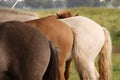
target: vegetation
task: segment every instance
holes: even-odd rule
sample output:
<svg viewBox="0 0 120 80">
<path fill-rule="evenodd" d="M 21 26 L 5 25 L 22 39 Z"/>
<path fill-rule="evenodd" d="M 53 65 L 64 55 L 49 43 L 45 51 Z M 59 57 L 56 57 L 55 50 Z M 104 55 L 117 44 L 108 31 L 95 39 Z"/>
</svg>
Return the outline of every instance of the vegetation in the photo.
<svg viewBox="0 0 120 80">
<path fill-rule="evenodd" d="M 112 67 L 112 80 L 120 80 L 120 75 L 119 77 L 120 73 L 120 54 L 113 54 L 112 59 L 112 64 L 113 62 Z M 76 71 L 73 63 L 72 64 L 70 74 L 70 80 L 79 80 L 79 77 Z"/>
<path fill-rule="evenodd" d="M 119 50 L 120 52 L 120 10 L 116 9 L 102 8 L 88 8 L 86 7 L 82 8 L 73 8 L 68 10 L 72 12 L 72 14 L 76 15 L 74 14 L 79 13 L 79 15 L 85 16 L 90 18 L 94 20 L 101 25 L 105 27 L 110 31 L 112 39 L 114 50 L 112 57 L 112 64 L 113 62 L 112 71 L 112 80 L 120 80 L 120 55 Z M 39 17 L 42 17 L 47 16 L 52 14 L 52 15 L 56 13 L 57 10 L 51 9 L 53 10 L 41 10 L 36 12 L 41 16 Z M 77 72 L 76 73 L 73 63 L 71 67 L 71 73 L 70 71 L 71 77 L 70 75 L 70 80 L 79 80 L 79 78 Z"/>
<path fill-rule="evenodd" d="M 19 0 L 19 1 L 15 7 L 16 8 L 28 8 L 37 9 L 35 8 L 40 9 L 46 9 L 50 8 L 48 9 L 53 8 L 62 8 L 60 7 L 64 8 L 65 7 L 70 8 L 82 6 L 89 6 L 90 7 L 91 6 L 96 7 L 105 6 L 109 6 L 107 5 L 111 6 L 111 5 L 115 7 L 119 7 L 120 5 L 120 0 Z M 0 6 L 5 7 L 12 7 L 12 6 L 15 2 L 17 0 L 0 0 Z"/>
</svg>

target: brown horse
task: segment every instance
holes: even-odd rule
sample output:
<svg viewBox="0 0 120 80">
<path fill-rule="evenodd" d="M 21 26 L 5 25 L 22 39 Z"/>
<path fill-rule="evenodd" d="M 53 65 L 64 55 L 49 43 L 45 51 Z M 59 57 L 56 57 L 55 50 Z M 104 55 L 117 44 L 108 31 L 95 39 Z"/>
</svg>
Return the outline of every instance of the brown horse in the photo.
<svg viewBox="0 0 120 80">
<path fill-rule="evenodd" d="M 64 77 L 64 64 L 68 57 L 70 56 L 69 53 L 71 51 L 73 43 L 73 34 L 71 28 L 62 22 L 56 19 L 55 16 L 48 16 L 50 17 L 46 17 L 39 19 L 29 21 L 25 22 L 33 27 L 36 27 L 37 28 L 47 36 L 49 40 L 53 42 L 54 45 L 58 48 L 59 56 L 59 68 L 61 80 L 65 80 Z"/>
<path fill-rule="evenodd" d="M 58 60 L 57 53 L 55 48 L 53 44 L 45 37 L 43 33 L 42 33 L 38 30 L 26 24 L 21 22 L 17 22 L 13 21 L 14 22 L 10 22 L 0 23 L 0 80 L 59 80 Z"/>
</svg>

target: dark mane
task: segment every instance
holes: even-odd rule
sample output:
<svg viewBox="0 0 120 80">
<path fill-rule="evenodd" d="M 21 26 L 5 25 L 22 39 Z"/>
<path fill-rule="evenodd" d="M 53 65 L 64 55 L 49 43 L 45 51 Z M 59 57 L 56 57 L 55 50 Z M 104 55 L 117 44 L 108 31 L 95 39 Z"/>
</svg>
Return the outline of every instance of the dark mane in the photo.
<svg viewBox="0 0 120 80">
<path fill-rule="evenodd" d="M 62 11 L 58 11 L 56 14 L 58 19 L 62 19 L 72 17 L 73 16 L 71 12 L 66 10 L 60 10 Z M 79 13 L 78 13 L 74 16 L 79 16 Z"/>
<path fill-rule="evenodd" d="M 56 13 L 56 14 L 58 18 L 58 19 L 69 18 L 67 17 L 72 17 L 72 15 L 70 11 L 64 10 L 62 10 Z"/>
</svg>

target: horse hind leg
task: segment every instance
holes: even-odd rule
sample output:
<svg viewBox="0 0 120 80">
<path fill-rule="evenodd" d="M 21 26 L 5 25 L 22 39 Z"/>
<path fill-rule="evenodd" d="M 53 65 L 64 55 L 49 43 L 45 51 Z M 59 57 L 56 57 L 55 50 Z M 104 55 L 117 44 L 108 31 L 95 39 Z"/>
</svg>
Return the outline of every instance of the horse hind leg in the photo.
<svg viewBox="0 0 120 80">
<path fill-rule="evenodd" d="M 72 56 L 74 60 L 75 64 L 75 67 L 78 73 L 80 79 L 83 80 L 90 80 L 89 77 L 88 72 L 87 68 L 88 69 L 87 67 L 89 67 L 88 64 L 87 60 L 81 48 L 81 45 L 79 43 L 80 40 L 78 34 L 75 32 L 77 31 L 73 31 L 73 36 L 74 38 L 73 43 Z"/>
<path fill-rule="evenodd" d="M 70 69 L 70 65 L 72 61 L 72 58 L 66 61 L 64 76 L 65 76 L 65 80 L 68 80 L 70 75 L 70 71 L 69 73 Z"/>
<path fill-rule="evenodd" d="M 110 36 L 110 34 L 107 29 L 103 28 L 105 36 L 105 42 L 103 46 L 99 55 L 99 61 L 98 59 L 99 67 L 99 72 L 100 76 L 99 80 L 110 80 L 111 78 L 111 58 L 112 48 L 112 44 Z"/>
<path fill-rule="evenodd" d="M 88 69 L 89 66 L 85 56 L 78 47 L 78 45 L 76 44 L 73 45 L 75 46 L 72 53 L 73 54 L 73 58 L 75 63 L 75 66 L 81 80 L 90 80 L 88 72 L 89 74 L 90 71 Z"/>
<path fill-rule="evenodd" d="M 61 79 L 59 80 L 65 80 L 64 73 L 64 67 L 65 57 L 63 55 L 62 58 L 59 58 L 59 65 L 60 77 Z M 58 53 L 61 54 L 63 53 Z"/>
<path fill-rule="evenodd" d="M 59 65 L 60 76 L 60 80 L 65 80 L 64 75 L 63 65 Z"/>
<path fill-rule="evenodd" d="M 96 69 L 94 65 L 94 61 L 91 61 L 85 54 L 82 48 L 81 49 L 81 45 L 79 43 L 80 40 L 78 36 L 76 35 L 78 34 L 74 34 L 74 44 L 72 52 L 73 58 L 75 62 L 75 66 L 80 78 L 83 80 L 98 80 L 98 74 Z"/>
<path fill-rule="evenodd" d="M 90 66 L 89 68 L 91 73 L 88 75 L 90 75 L 90 79 L 93 80 L 98 80 L 99 78 L 99 74 L 94 64 L 94 61 L 91 61 Z"/>
<path fill-rule="evenodd" d="M 75 65 L 78 72 L 79 76 L 81 79 L 82 80 L 98 80 L 99 76 L 99 75 L 94 64 L 94 61 L 90 61 L 90 60 L 83 58 L 85 59 L 77 59 L 80 61 L 75 61 Z M 86 60 L 87 60 L 87 61 L 86 62 Z"/>
<path fill-rule="evenodd" d="M 60 75 L 61 79 L 59 80 L 65 80 L 64 71 L 64 64 L 66 60 L 66 55 L 67 54 L 63 55 L 63 52 L 58 53 L 62 55 L 58 55 L 60 56 L 59 61 L 59 67 Z M 67 64 L 67 66 L 68 66 L 68 65 Z M 67 70 L 66 69 L 66 71 L 67 71 Z M 67 73 L 66 72 L 66 74 L 67 74 Z"/>
</svg>

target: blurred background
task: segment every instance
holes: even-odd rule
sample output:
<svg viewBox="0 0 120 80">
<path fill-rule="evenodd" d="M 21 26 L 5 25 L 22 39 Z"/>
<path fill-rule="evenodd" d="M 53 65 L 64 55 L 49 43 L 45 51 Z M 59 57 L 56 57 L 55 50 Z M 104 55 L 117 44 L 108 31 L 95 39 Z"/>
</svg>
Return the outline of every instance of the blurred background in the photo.
<svg viewBox="0 0 120 80">
<path fill-rule="evenodd" d="M 46 9 L 50 8 L 48 9 L 53 8 L 70 8 L 83 6 L 92 7 L 107 7 L 116 8 L 120 8 L 120 0 L 0 0 L 0 6 L 3 7 L 7 7 L 11 8 L 13 7 L 17 8 L 32 9 Z"/>
</svg>

